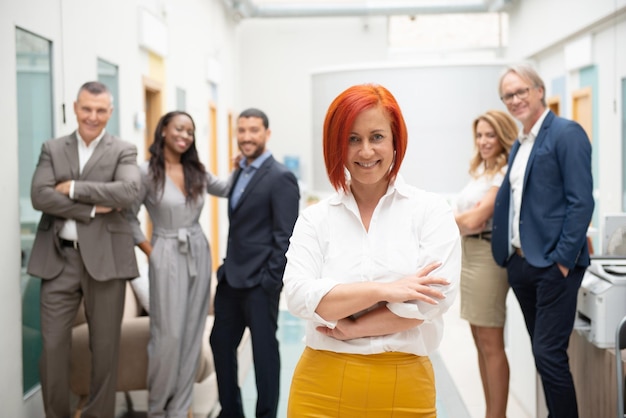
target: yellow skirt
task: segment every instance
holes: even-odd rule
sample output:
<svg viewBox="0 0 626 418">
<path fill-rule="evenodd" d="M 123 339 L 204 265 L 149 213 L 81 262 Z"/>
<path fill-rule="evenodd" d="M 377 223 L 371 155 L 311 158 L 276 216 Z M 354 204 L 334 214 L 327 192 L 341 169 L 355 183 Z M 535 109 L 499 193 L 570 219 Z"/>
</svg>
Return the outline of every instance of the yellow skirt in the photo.
<svg viewBox="0 0 626 418">
<path fill-rule="evenodd" d="M 347 354 L 313 349 L 306 347 L 295 369 L 290 390 L 287 417 L 292 418 L 350 418 L 381 418 L 390 417 L 433 418 L 437 417 L 435 381 L 432 365 L 428 357 L 396 352 L 369 355 Z"/>
</svg>

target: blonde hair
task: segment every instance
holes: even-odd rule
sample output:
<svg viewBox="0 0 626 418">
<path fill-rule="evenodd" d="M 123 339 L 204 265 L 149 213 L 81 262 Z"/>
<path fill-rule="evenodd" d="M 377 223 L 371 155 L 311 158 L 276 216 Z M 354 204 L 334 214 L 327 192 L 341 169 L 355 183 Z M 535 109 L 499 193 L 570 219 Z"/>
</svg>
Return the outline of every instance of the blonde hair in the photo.
<svg viewBox="0 0 626 418">
<path fill-rule="evenodd" d="M 497 110 L 490 110 L 479 116 L 473 121 L 474 154 L 470 161 L 469 174 L 474 177 L 479 177 L 478 168 L 484 163 L 478 147 L 476 143 L 476 137 L 477 125 L 481 120 L 487 122 L 494 130 L 497 137 L 498 141 L 502 148 L 502 152 L 496 157 L 496 164 L 492 167 L 485 167 L 485 174 L 491 177 L 498 173 L 507 163 L 510 150 L 518 135 L 518 127 L 515 121 L 507 113 Z"/>
</svg>

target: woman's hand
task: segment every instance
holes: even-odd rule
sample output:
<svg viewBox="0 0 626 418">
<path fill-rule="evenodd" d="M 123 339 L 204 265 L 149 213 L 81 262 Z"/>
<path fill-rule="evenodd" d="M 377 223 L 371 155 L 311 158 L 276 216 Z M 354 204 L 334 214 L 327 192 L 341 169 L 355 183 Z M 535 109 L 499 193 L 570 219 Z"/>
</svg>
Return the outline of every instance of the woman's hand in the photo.
<svg viewBox="0 0 626 418">
<path fill-rule="evenodd" d="M 355 321 L 348 319 L 342 319 L 337 322 L 336 326 L 332 329 L 325 326 L 316 327 L 317 331 L 329 337 L 339 340 L 343 341 L 353 339 L 359 337 L 351 332 L 354 324 L 355 326 Z"/>
<path fill-rule="evenodd" d="M 427 276 L 442 264 L 439 262 L 435 262 L 425 267 L 413 275 L 406 276 L 393 282 L 387 283 L 385 289 L 387 302 L 394 302 L 401 303 L 412 300 L 418 300 L 434 305 L 438 304 L 437 299 L 444 299 L 445 295 L 436 287 L 440 286 L 445 286 L 450 284 L 448 280 L 441 277 Z"/>
<path fill-rule="evenodd" d="M 403 277 L 393 282 L 384 282 L 378 281 L 349 283 L 339 284 L 330 290 L 320 301 L 315 312 L 327 321 L 336 321 L 367 309 L 380 302 L 395 303 L 402 303 L 415 300 L 437 305 L 436 299 L 445 299 L 444 294 L 435 287 L 450 285 L 445 278 L 427 276 L 442 264 L 437 262 L 425 267 L 413 275 Z"/>
<path fill-rule="evenodd" d="M 355 320 L 350 318 L 340 319 L 336 324 L 334 329 L 323 326 L 316 327 L 317 331 L 329 337 L 343 341 L 358 338 L 388 335 L 414 328 L 422 324 L 425 321 L 411 318 L 402 318 L 389 311 L 385 305 L 382 305 L 377 308 L 364 314 Z"/>
</svg>

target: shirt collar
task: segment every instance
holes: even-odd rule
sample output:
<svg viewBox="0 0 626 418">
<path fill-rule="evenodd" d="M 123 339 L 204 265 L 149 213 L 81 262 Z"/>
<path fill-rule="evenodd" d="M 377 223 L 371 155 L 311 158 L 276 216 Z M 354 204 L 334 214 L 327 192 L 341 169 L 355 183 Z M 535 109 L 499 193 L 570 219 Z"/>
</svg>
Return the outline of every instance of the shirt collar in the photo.
<svg viewBox="0 0 626 418">
<path fill-rule="evenodd" d="M 255 159 L 252 163 L 248 165 L 247 163 L 247 159 L 246 158 L 242 158 L 239 163 L 240 169 L 244 170 L 247 168 L 252 168 L 257 169 L 272 155 L 270 150 L 266 150 L 265 152 Z"/>
<path fill-rule="evenodd" d="M 410 195 L 409 192 L 410 187 L 406 184 L 402 176 L 398 173 L 394 181 L 390 182 L 387 191 L 383 197 L 383 198 L 392 194 L 396 193 L 400 196 L 408 197 Z M 350 191 L 349 184 L 348 182 L 348 192 L 341 190 L 329 199 L 329 203 L 332 205 L 346 204 L 350 201 L 355 199 Z"/>
<path fill-rule="evenodd" d="M 523 127 L 520 131 L 518 138 L 519 138 L 520 143 L 524 143 L 525 141 L 534 142 L 534 140 L 538 135 L 540 129 L 549 111 L 547 107 L 539 118 L 535 123 L 528 134 L 523 134 Z"/>
<path fill-rule="evenodd" d="M 103 129 L 99 135 L 88 145 L 86 143 L 82 137 L 81 136 L 78 130 L 76 130 L 76 135 L 78 139 L 80 145 L 85 147 L 86 148 L 95 148 L 99 143 L 105 134 L 105 129 Z"/>
</svg>

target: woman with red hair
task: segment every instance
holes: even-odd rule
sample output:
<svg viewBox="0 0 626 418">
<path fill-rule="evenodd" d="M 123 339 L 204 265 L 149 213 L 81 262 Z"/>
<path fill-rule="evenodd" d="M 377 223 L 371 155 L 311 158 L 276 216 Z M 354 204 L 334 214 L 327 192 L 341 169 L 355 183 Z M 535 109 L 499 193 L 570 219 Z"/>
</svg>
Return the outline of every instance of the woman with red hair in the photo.
<svg viewBox="0 0 626 418">
<path fill-rule="evenodd" d="M 284 281 L 288 307 L 291 313 L 306 320 L 306 347 L 294 372 L 289 398 L 288 417 L 353 417 L 363 415 L 382 417 L 436 417 L 435 379 L 428 355 L 438 347 L 443 331 L 442 315 L 451 305 L 457 292 L 461 257 L 460 238 L 451 208 L 443 198 L 408 185 L 398 173 L 407 147 L 407 129 L 398 104 L 392 94 L 382 86 L 366 84 L 350 87 L 339 95 L 329 107 L 324 124 L 323 149 L 328 176 L 337 193 L 304 210 L 296 223 L 288 252 Z"/>
</svg>

